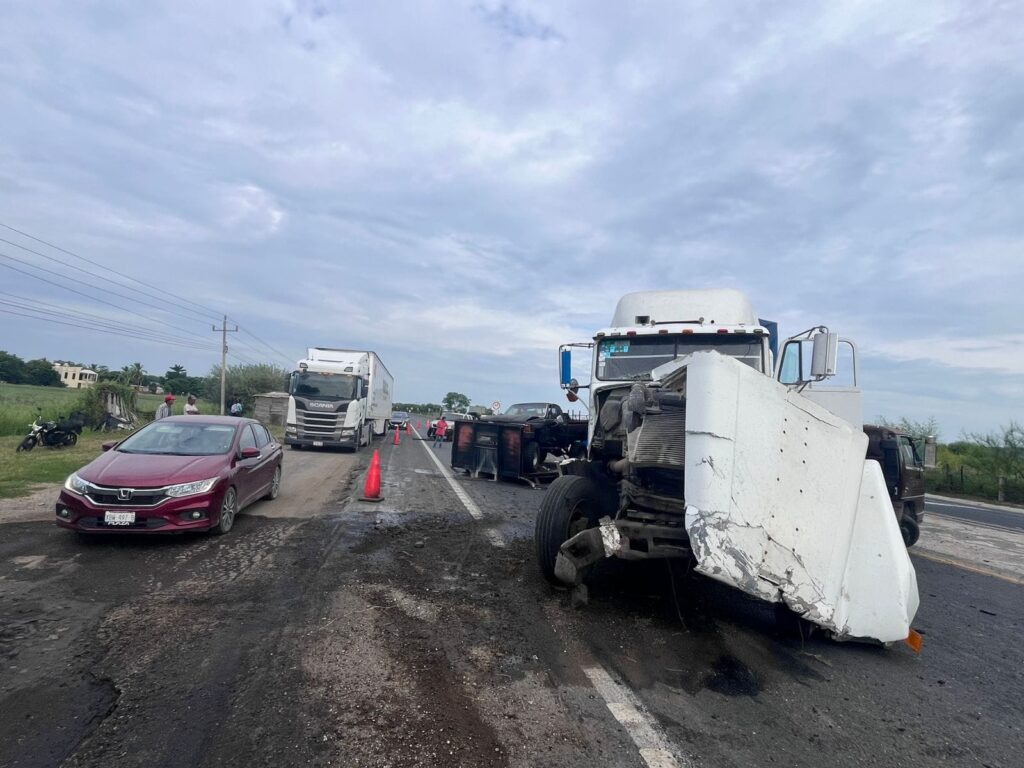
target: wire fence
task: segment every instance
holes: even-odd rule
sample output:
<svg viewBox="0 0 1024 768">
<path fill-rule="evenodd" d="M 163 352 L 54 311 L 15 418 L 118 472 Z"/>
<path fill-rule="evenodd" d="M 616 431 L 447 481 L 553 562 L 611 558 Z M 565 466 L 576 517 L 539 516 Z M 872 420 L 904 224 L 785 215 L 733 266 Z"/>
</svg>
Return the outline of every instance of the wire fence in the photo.
<svg viewBox="0 0 1024 768">
<path fill-rule="evenodd" d="M 945 464 L 926 472 L 926 486 L 928 490 L 937 493 L 946 492 L 996 501 L 1000 500 L 1000 479 L 997 475 L 983 472 L 964 466 L 955 467 Z M 1004 478 L 1002 482 L 1002 501 L 1024 504 L 1024 480 L 1017 478 Z"/>
</svg>

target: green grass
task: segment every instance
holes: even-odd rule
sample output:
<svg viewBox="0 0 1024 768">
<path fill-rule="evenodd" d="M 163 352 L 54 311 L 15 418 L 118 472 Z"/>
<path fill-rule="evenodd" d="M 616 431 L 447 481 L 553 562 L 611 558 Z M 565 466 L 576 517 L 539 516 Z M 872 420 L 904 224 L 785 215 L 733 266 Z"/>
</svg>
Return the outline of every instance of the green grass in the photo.
<svg viewBox="0 0 1024 768">
<path fill-rule="evenodd" d="M 0 499 L 27 495 L 37 484 L 63 482 L 67 476 L 100 455 L 102 442 L 113 439 L 111 435 L 86 431 L 80 437 L 76 446 L 67 448 L 48 448 L 38 446 L 29 452 L 17 453 L 15 449 L 21 440 L 20 436 L 0 437 Z"/>
<path fill-rule="evenodd" d="M 59 387 L 46 387 L 0 383 L 0 436 L 26 435 L 29 430 L 28 425 L 36 419 L 36 407 L 42 408 L 43 419 L 56 420 L 61 416 L 67 416 L 74 410 L 81 394 L 82 390 Z M 143 421 L 151 421 L 157 408 L 163 401 L 164 395 L 138 393 L 137 398 L 137 411 Z M 204 415 L 215 415 L 219 413 L 219 404 L 199 400 L 197 404 Z M 186 399 L 182 396 L 177 398 L 174 405 L 174 415 L 182 414 Z"/>
<path fill-rule="evenodd" d="M 0 387 L 0 435 L 23 435 L 29 433 L 28 425 L 36 418 L 36 408 L 41 406 L 44 418 L 52 420 L 71 411 L 80 394 L 80 390 L 61 387 L 46 387 L 26 385 L 17 385 L 2 383 Z"/>
</svg>

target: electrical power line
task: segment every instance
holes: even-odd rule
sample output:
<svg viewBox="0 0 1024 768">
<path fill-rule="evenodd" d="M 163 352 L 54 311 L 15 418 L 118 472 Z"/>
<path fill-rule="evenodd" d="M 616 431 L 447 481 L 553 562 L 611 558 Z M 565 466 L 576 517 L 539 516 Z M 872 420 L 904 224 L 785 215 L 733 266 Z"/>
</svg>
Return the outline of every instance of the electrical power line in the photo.
<svg viewBox="0 0 1024 768">
<path fill-rule="evenodd" d="M 132 282 L 165 294 L 203 310 L 213 318 L 219 318 L 221 314 L 199 303 L 162 288 L 141 281 L 67 249 L 61 247 L 4 223 L 0 221 L 0 226 L 39 243 L 63 253 L 110 272 Z"/>
<path fill-rule="evenodd" d="M 83 325 L 80 323 L 67 322 L 48 317 L 28 314 L 7 309 L 0 309 L 0 313 L 22 317 L 82 329 Z M 94 330 L 104 333 L 134 338 L 149 341 L 154 340 L 136 336 L 128 332 L 99 328 L 92 328 L 89 330 Z M 162 341 L 157 343 L 190 348 L 190 346 L 180 342 Z"/>
<path fill-rule="evenodd" d="M 177 319 L 205 323 L 208 319 L 220 319 L 222 315 L 198 302 L 138 279 L 0 221 L 3 228 L 105 271 L 119 278 L 193 306 L 186 306 L 149 293 L 135 290 L 123 282 L 114 282 L 114 285 L 132 290 L 136 293 L 199 317 L 181 317 Z M 163 320 L 146 316 L 128 308 L 61 284 L 10 265 L 0 262 L 2 266 L 25 275 L 133 315 L 148 322 L 180 330 L 177 326 Z M 113 282 L 108 276 L 94 272 L 4 238 L 0 241 L 104 282 Z M 174 318 L 174 314 L 164 307 L 155 306 L 132 295 L 128 295 L 112 290 L 108 285 L 98 286 L 82 280 L 84 286 L 151 307 Z M 258 336 L 245 328 L 233 318 L 228 318 L 239 326 L 239 330 L 288 364 L 292 364 L 292 357 L 280 351 Z M 66 280 L 71 279 L 61 273 L 0 252 L 0 257 Z M 262 356 L 267 353 L 239 339 L 235 340 L 256 355 Z M 162 332 L 154 330 L 128 328 L 134 332 L 144 331 L 154 335 Z M 259 364 L 238 355 L 232 355 L 250 364 Z M 117 323 L 106 319 L 106 324 Z"/>
<path fill-rule="evenodd" d="M 56 314 L 69 319 L 76 319 L 91 326 L 99 326 L 114 330 L 127 331 L 141 338 L 145 338 L 158 342 L 171 342 L 190 343 L 197 349 L 211 351 L 216 348 L 199 340 L 190 341 L 158 331 L 151 331 L 145 327 L 133 326 L 99 315 L 78 310 L 71 310 L 65 307 L 36 299 L 28 301 L 19 296 L 0 291 L 0 295 L 11 297 L 13 301 L 0 298 L 0 304 L 49 316 Z M 44 311 L 48 309 L 54 311 Z"/>
<path fill-rule="evenodd" d="M 134 290 L 135 295 L 127 294 L 113 290 L 107 285 L 96 285 L 86 282 L 89 287 L 100 289 L 116 296 L 152 307 L 148 302 L 138 298 L 138 295 L 170 305 L 176 309 L 186 311 L 198 316 L 200 320 L 187 319 L 205 324 L 209 319 L 205 314 L 180 304 L 168 301 L 152 294 Z M 106 283 L 111 283 L 109 278 L 65 261 L 0 237 L 0 242 L 6 243 L 22 250 L 79 272 Z M 25 260 L 20 263 L 29 264 L 37 269 L 44 269 Z M 154 307 L 162 311 L 168 311 L 160 307 Z M 120 287 L 128 287 L 120 284 L 114 283 Z"/>
<path fill-rule="evenodd" d="M 79 295 L 133 315 L 149 322 L 167 326 L 178 331 L 177 327 L 165 321 L 148 317 L 133 310 L 73 288 L 61 284 L 6 263 L 0 262 L 0 265 L 14 271 L 49 284 L 59 288 Z M 19 263 L 25 263 L 16 258 L 0 252 L 0 257 L 12 260 Z M 60 276 L 60 274 L 34 265 L 29 265 L 36 269 Z"/>
</svg>

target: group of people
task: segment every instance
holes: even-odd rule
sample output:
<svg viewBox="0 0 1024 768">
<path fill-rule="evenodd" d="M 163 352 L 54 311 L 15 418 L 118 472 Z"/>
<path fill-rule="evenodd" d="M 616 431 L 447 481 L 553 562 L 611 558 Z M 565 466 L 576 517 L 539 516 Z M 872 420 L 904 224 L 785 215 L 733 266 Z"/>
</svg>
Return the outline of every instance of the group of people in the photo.
<svg viewBox="0 0 1024 768">
<path fill-rule="evenodd" d="M 169 394 L 164 398 L 164 403 L 159 406 L 155 413 L 155 420 L 159 420 L 173 415 L 173 405 L 176 399 L 173 394 Z M 197 404 L 197 398 L 190 394 L 187 398 L 183 411 L 185 415 L 200 415 L 200 411 Z M 232 402 L 230 406 L 229 411 L 232 416 L 241 417 L 244 409 L 240 400 L 236 398 Z"/>
</svg>

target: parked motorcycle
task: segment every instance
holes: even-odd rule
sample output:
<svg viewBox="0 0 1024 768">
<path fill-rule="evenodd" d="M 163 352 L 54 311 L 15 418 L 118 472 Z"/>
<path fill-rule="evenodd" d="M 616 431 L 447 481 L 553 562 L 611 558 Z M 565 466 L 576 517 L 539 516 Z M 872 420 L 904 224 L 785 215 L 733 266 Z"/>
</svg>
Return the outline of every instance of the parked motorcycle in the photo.
<svg viewBox="0 0 1024 768">
<path fill-rule="evenodd" d="M 39 414 L 33 423 L 29 425 L 31 430 L 16 448 L 17 452 L 30 451 L 38 445 L 50 447 L 57 447 L 72 446 L 76 444 L 86 422 L 85 414 L 78 412 L 73 413 L 70 418 L 56 422 L 42 420 L 40 408 Z"/>
</svg>

